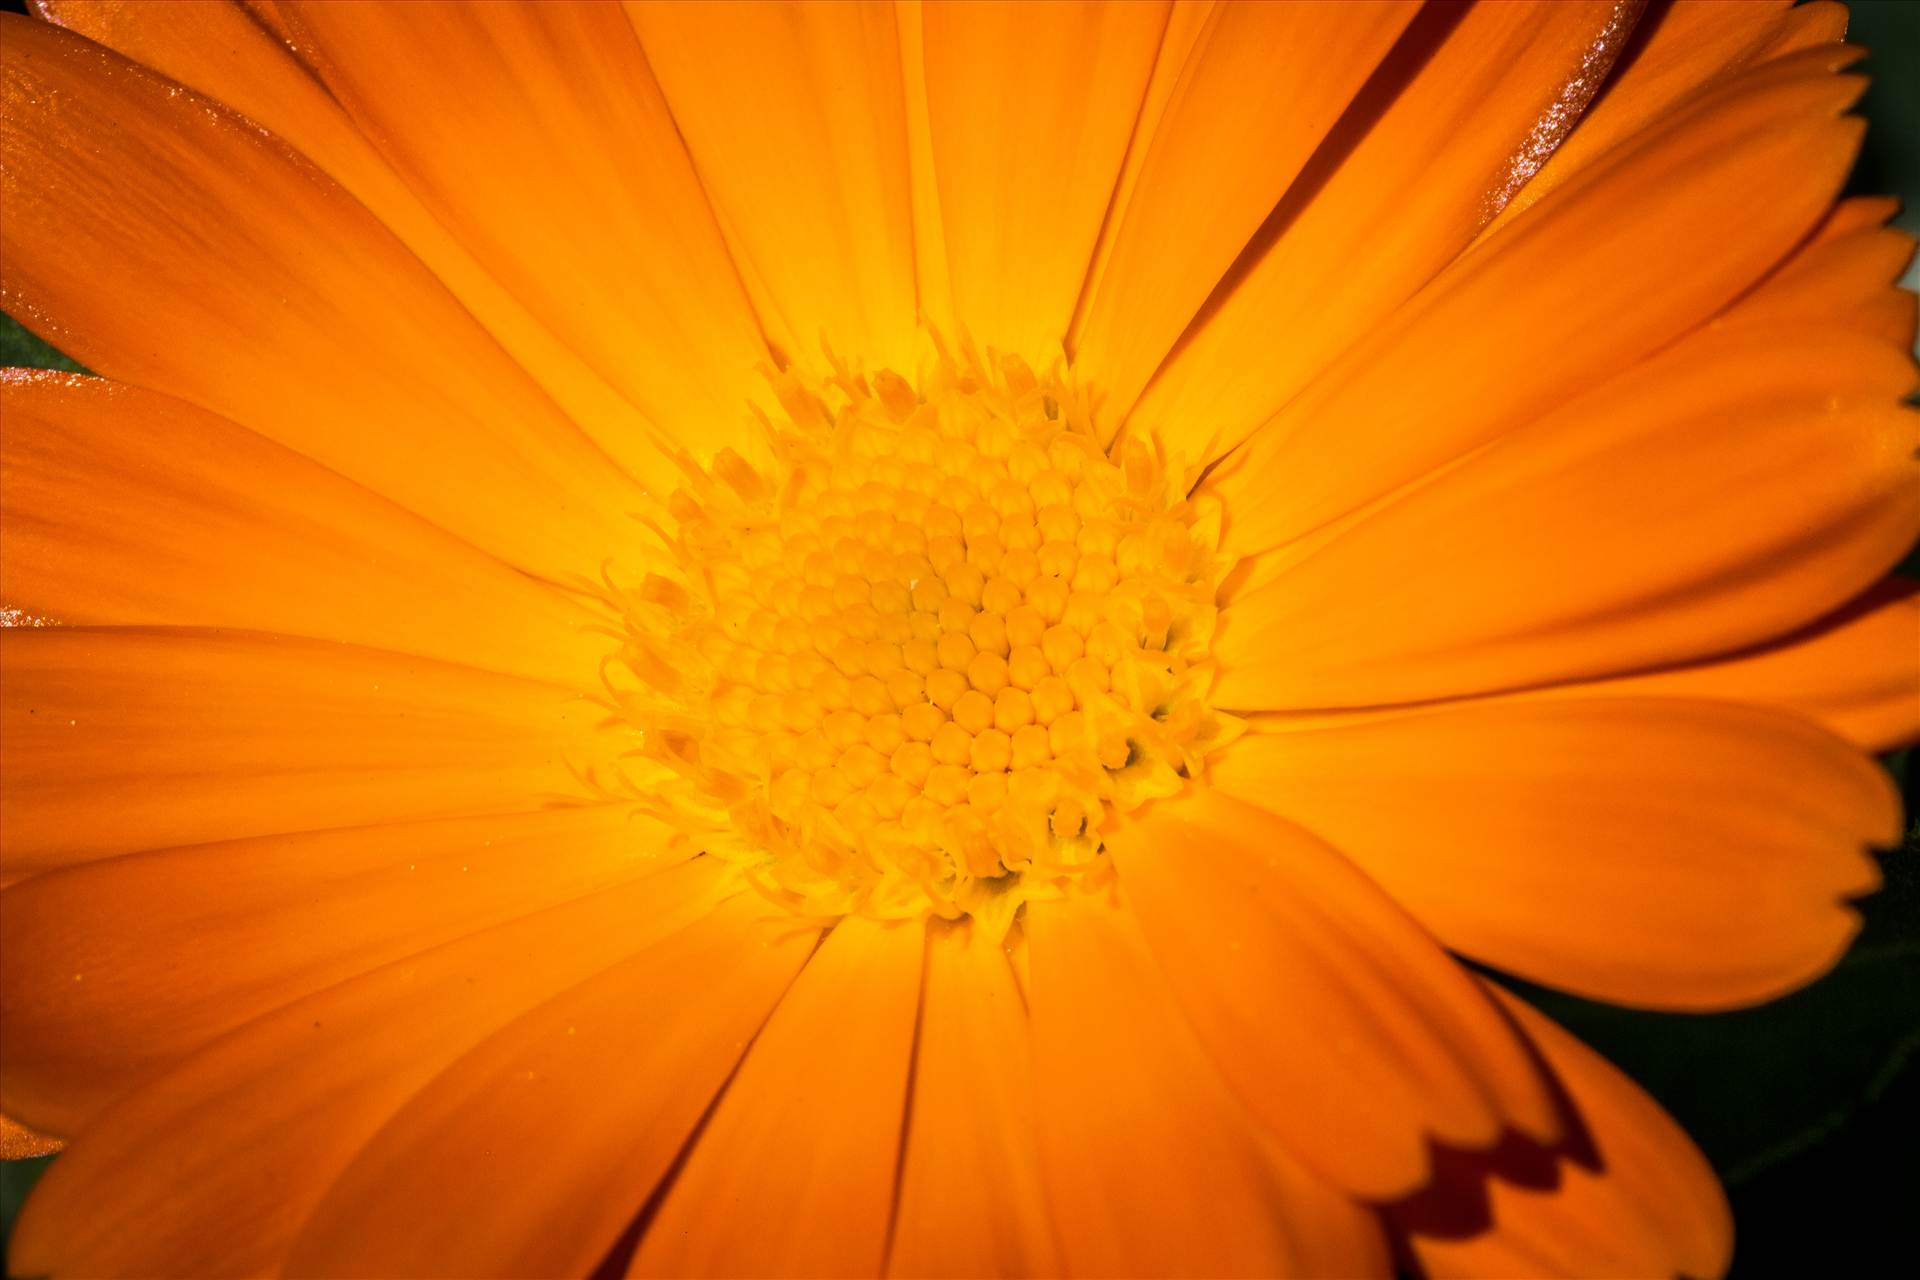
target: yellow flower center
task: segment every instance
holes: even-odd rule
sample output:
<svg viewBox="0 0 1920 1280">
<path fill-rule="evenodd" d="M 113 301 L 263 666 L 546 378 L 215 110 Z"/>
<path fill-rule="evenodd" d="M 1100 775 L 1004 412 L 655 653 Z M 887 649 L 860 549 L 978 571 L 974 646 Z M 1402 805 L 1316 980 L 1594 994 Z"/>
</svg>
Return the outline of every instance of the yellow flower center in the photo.
<svg viewBox="0 0 1920 1280">
<path fill-rule="evenodd" d="M 767 892 L 810 914 L 1001 914 L 1100 862 L 1102 834 L 1142 802 L 1177 791 L 1237 726 L 1207 706 L 1219 513 L 1189 499 L 1146 445 L 1130 440 L 1109 454 L 1094 435 L 1084 398 L 1058 378 L 1040 379 L 1015 358 L 992 372 L 944 356 L 918 390 L 892 371 L 868 379 L 845 371 L 814 387 L 785 374 L 775 381 L 788 421 L 769 424 L 769 463 L 756 467 L 726 451 L 670 501 L 672 567 L 622 596 L 628 627 L 619 662 L 638 682 L 616 691 L 623 711 L 643 730 L 643 752 L 694 784 L 670 805 L 706 851 L 740 862 Z"/>
</svg>

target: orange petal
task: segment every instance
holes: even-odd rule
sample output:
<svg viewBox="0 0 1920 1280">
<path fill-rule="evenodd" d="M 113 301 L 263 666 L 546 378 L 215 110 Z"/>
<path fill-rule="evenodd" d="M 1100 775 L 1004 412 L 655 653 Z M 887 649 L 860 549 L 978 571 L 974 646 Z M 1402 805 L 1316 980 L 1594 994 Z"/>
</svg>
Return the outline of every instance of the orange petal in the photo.
<svg viewBox="0 0 1920 1280">
<path fill-rule="evenodd" d="M 12 1160 L 27 1159 L 51 1154 L 63 1149 L 64 1143 L 59 1139 L 43 1135 L 24 1126 L 4 1115 L 0 1115 L 0 1160 Z"/>
<path fill-rule="evenodd" d="M 1913 350 L 1916 327 L 1916 297 L 1898 285 L 1915 252 L 1914 236 L 1886 224 L 1898 207 L 1894 200 L 1854 199 L 1840 203 L 1803 246 L 1723 318 L 1722 323 L 1843 326 L 1881 340 L 1903 353 Z"/>
<path fill-rule="evenodd" d="M 767 357 L 736 272 L 650 65 L 624 14 L 611 4 L 472 5 L 416 1 L 404 5 L 363 7 L 300 3 L 280 6 L 298 48 L 336 99 L 443 224 L 544 324 L 667 436 L 706 459 L 722 444 L 743 445 L 754 437 L 747 402 L 764 389 L 757 368 Z"/>
<path fill-rule="evenodd" d="M 1060 1274 L 1061 1266 L 1049 1219 L 1035 1136 L 1034 1084 L 1027 1014 L 1010 962 L 998 942 L 977 927 L 931 924 L 912 1095 L 887 1274 L 898 1277 L 962 1277 Z"/>
<path fill-rule="evenodd" d="M 1488 984 L 1552 1069 L 1584 1131 L 1578 1150 L 1557 1165 L 1557 1176 L 1544 1186 L 1497 1178 L 1487 1186 L 1488 1202 L 1473 1224 L 1409 1232 L 1409 1245 L 1423 1273 L 1437 1278 L 1535 1275 L 1709 1277 L 1724 1275 L 1732 1253 L 1733 1224 L 1726 1200 L 1706 1159 L 1653 1100 L 1597 1054 L 1516 997 Z M 1439 1188 L 1472 1196 L 1474 1188 Z"/>
<path fill-rule="evenodd" d="M 185 1277 L 276 1272 L 298 1230 L 337 1177 L 377 1131 L 447 1065 L 535 1006 L 698 921 L 738 885 L 708 858 L 666 871 L 408 958 L 321 992 L 240 1028 L 125 1098 L 95 1120 L 49 1169 L 18 1222 L 9 1263 L 23 1274 Z"/>
<path fill-rule="evenodd" d="M 596 729 L 606 713 L 586 698 L 544 685 L 375 650 L 247 633 L 54 627 L 0 629 L 0 664 L 7 686 L 0 712 L 0 804 L 8 818 L 0 832 L 1 882 L 75 862 L 162 846 L 317 828 L 523 809 L 566 797 L 589 798 L 586 778 L 605 768 L 626 737 Z"/>
<path fill-rule="evenodd" d="M 446 1068 L 396 1115 L 350 1164 L 306 1224 L 284 1269 L 289 1276 L 553 1276 L 590 1274 L 645 1202 L 764 1020 L 811 952 L 816 936 L 779 909 L 747 895 L 703 922 L 521 1016 Z M 397 1187 L 435 1190 L 432 1195 L 394 1194 Z"/>
<path fill-rule="evenodd" d="M 1314 530 L 1520 426 L 1671 342 L 1719 310 L 1776 264 L 1825 212 L 1856 151 L 1862 122 L 1840 115 L 1861 90 L 1859 79 L 1832 74 L 1847 54 L 1818 50 L 1761 67 L 1562 187 L 1478 251 L 1461 259 L 1271 419 L 1207 483 L 1227 501 L 1227 546 L 1244 554 L 1262 551 Z"/>
<path fill-rule="evenodd" d="M 173 395 L 267 434 L 521 567 L 552 576 L 591 569 L 637 542 L 639 530 L 629 515 L 645 495 L 556 408 L 412 255 L 349 196 L 250 123 L 101 47 L 48 24 L 7 16 L 0 46 L 0 144 L 8 215 L 0 227 L 0 302 L 68 354 L 106 375 Z"/>
<path fill-rule="evenodd" d="M 613 642 L 582 629 L 595 618 L 557 593 L 293 451 L 181 401 L 102 380 L 54 373 L 10 371 L 0 375 L 0 515 L 9 551 L 0 567 L 0 599 L 7 607 L 63 623 L 240 627 L 390 649 L 583 688 L 598 684 L 598 664 Z"/>
<path fill-rule="evenodd" d="M 1464 248 L 1492 211 L 1489 202 L 1513 152 L 1538 133 L 1583 68 L 1616 50 L 1621 7 L 1608 0 L 1425 7 L 1289 194 L 1226 273 L 1133 410 L 1128 431 L 1167 440 L 1192 464 L 1207 464 L 1246 438 L 1332 360 L 1424 285 Z"/>
<path fill-rule="evenodd" d="M 1168 19 L 1166 3 L 1020 5 L 939 0 L 924 5 L 924 55 L 931 141 L 957 320 L 981 345 L 1017 354 L 1038 366 L 1051 364 L 1066 336 Z"/>
<path fill-rule="evenodd" d="M 1810 981 L 1839 957 L 1859 925 L 1846 900 L 1877 888 L 1877 869 L 1861 846 L 1899 838 L 1898 802 L 1886 777 L 1856 750 L 1796 716 L 1728 703 L 1623 698 L 1570 698 L 1471 705 L 1325 728 L 1248 734 L 1223 752 L 1211 776 L 1219 790 L 1279 812 L 1337 846 L 1450 948 L 1536 981 L 1609 1001 L 1661 1008 L 1702 1009 L 1759 1002 Z"/>
<path fill-rule="evenodd" d="M 421 258 L 459 300 L 595 441 L 637 472 L 670 482 L 659 431 L 489 273 L 407 186 L 286 42 L 293 37 L 269 4 L 247 8 L 225 0 L 171 0 L 165 4 L 127 4 L 114 0 L 37 0 L 43 15 L 242 113 L 300 151 L 354 195 Z M 739 362 L 743 368 L 762 358 L 750 332 Z M 415 77 L 441 64 L 425 58 L 408 69 Z M 723 394 L 715 402 L 737 415 L 738 397 Z M 717 290 L 710 318 L 719 323 L 726 317 Z M 678 380 L 692 390 L 693 367 Z M 545 158 L 549 149 L 544 139 L 535 156 Z"/>
<path fill-rule="evenodd" d="M 1108 215 L 1118 230 L 1075 343 L 1075 369 L 1104 393 L 1108 420 L 1119 421 L 1193 314 L 1323 141 L 1419 6 L 1410 2 L 1352 5 L 1336 0 L 1304 0 L 1278 5 L 1222 5 L 1211 8 L 1147 140 L 1129 200 Z"/>
<path fill-rule="evenodd" d="M 925 931 L 919 924 L 884 924 L 849 915 L 833 929 L 764 1028 L 698 1136 L 643 1237 L 629 1273 L 635 1275 L 866 1276 L 883 1269 L 920 990 Z"/>
<path fill-rule="evenodd" d="M 1710 330 L 1382 504 L 1236 597 L 1223 613 L 1216 702 L 1245 709 L 1364 705 L 1430 699 L 1604 675 L 1693 659 L 1771 639 L 1825 613 L 1881 577 L 1920 534 L 1920 417 L 1898 403 L 1915 379 L 1909 357 L 1847 331 L 1731 325 Z"/>
<path fill-rule="evenodd" d="M 900 47 L 891 3 L 845 0 L 839 4 L 687 6 L 630 3 L 626 7 L 737 259 L 749 280 L 761 285 L 761 315 L 789 356 L 819 365 L 822 342 L 873 367 L 913 370 L 917 322 L 912 211 Z"/>
<path fill-rule="evenodd" d="M 1566 687 L 1548 696 L 1599 694 L 1636 697 L 1676 697 L 1748 702 L 1787 710 L 1816 721 L 1867 751 L 1886 751 L 1920 738 L 1920 583 L 1894 577 L 1824 619 L 1778 641 L 1707 661 Z"/>
<path fill-rule="evenodd" d="M 1392 1273 L 1372 1211 L 1301 1167 L 1265 1139 L 1186 1025 L 1140 929 L 1110 890 L 1061 902 L 1030 902 L 1027 909 L 1033 957 L 1033 1038 L 1042 1162 L 1067 1274 L 1078 1276 L 1191 1275 L 1218 1276 L 1329 1275 L 1357 1277 Z"/>
<path fill-rule="evenodd" d="M 1109 848 L 1155 955 L 1178 999 L 1228 1082 L 1262 1123 L 1307 1165 L 1361 1197 L 1388 1198 L 1420 1188 L 1429 1176 L 1429 1139 L 1464 1147 L 1490 1146 L 1507 1127 L 1550 1138 L 1556 1126 L 1548 1094 L 1522 1047 L 1467 975 L 1386 895 L 1340 854 L 1295 826 L 1268 818 L 1262 811 L 1209 789 L 1162 805 L 1109 838 Z"/>
<path fill-rule="evenodd" d="M 1549 157 L 1522 155 L 1513 175 L 1517 185 L 1499 216 L 1487 229 L 1489 235 L 1578 173 L 1594 165 L 1620 144 L 1749 68 L 1796 51 L 1839 41 L 1848 21 L 1845 5 L 1827 0 L 1792 5 L 1791 0 L 1768 0 L 1729 6 L 1719 0 L 1676 0 L 1647 14 L 1637 30 L 1623 66 L 1606 83 L 1598 99 Z"/>
<path fill-rule="evenodd" d="M 7 1045 L 1 1079 L 9 1097 L 70 1132 L 112 1098 L 242 1023 L 403 956 L 649 873 L 692 854 L 657 823 L 639 819 L 628 806 L 597 806 L 266 837 L 113 858 L 39 875 L 0 892 L 0 1037 Z"/>
</svg>

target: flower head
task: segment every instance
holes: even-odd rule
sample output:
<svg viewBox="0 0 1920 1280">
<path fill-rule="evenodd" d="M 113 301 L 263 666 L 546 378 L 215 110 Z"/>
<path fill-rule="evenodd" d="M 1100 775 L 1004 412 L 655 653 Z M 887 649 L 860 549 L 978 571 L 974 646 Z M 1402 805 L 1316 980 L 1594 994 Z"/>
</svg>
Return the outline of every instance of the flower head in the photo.
<svg viewBox="0 0 1920 1280">
<path fill-rule="evenodd" d="M 1645 1095 L 1486 972 L 1648 1008 L 1707 1009 L 1763 1000 L 1817 976 L 1845 949 L 1898 805 L 1865 753 L 1915 736 L 1917 595 L 1884 576 L 1920 530 L 1907 253 L 1882 201 L 1834 201 L 1860 135 L 1838 5 L 1441 4 L 41 4 L 43 21 L 0 21 L 0 298 L 101 377 L 9 371 L 4 454 L 4 667 L 0 1096 L 9 1151 L 47 1135 L 70 1142 L 27 1207 L 9 1261 L 21 1274 L 1306 1274 L 1719 1273 L 1730 1255 L 1726 1208 L 1705 1161 Z"/>
</svg>

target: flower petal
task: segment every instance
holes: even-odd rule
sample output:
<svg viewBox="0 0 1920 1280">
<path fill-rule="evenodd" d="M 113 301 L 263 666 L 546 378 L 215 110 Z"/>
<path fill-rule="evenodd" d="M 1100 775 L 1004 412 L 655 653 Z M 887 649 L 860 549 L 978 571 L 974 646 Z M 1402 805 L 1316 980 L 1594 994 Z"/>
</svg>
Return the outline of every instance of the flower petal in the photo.
<svg viewBox="0 0 1920 1280">
<path fill-rule="evenodd" d="M 350 197 L 249 122 L 88 41 L 45 23 L 0 14 L 6 29 L 0 45 L 0 150 L 8 215 L 0 227 L 0 302 L 70 355 L 107 376 L 162 391 L 261 431 L 524 569 L 553 576 L 590 570 L 638 541 L 640 530 L 629 516 L 645 495 L 555 407 L 411 254 Z M 164 318 L 166 340 L 155 341 L 155 318 Z"/>
<path fill-rule="evenodd" d="M 309 997 L 231 1033 L 110 1108 L 48 1170 L 17 1224 L 9 1263 L 23 1274 L 182 1277 L 255 1274 L 277 1270 L 300 1226 L 344 1168 L 383 1124 L 449 1063 L 536 1005 L 699 921 L 739 885 L 709 858 L 697 861 L 405 959 Z"/>
<path fill-rule="evenodd" d="M 1744 71 L 1793 52 L 1840 41 L 1848 19 L 1845 6 L 1832 0 L 1773 0 L 1729 6 L 1718 0 L 1676 0 L 1647 15 L 1638 27 L 1624 66 L 1605 84 L 1597 100 L 1547 158 L 1535 156 L 1515 175 L 1523 181 L 1484 234 L 1490 234 L 1628 139 Z"/>
<path fill-rule="evenodd" d="M 8 553 L 0 567 L 0 602 L 30 615 L 64 623 L 238 627 L 370 646 L 584 688 L 598 684 L 598 665 L 613 643 L 584 629 L 595 617 L 557 593 L 290 449 L 178 400 L 103 380 L 55 373 L 9 371 L 0 375 L 0 519 L 4 519 Z"/>
<path fill-rule="evenodd" d="M 1450 948 L 1532 980 L 1610 1001 L 1657 1008 L 1704 1009 L 1758 1002 L 1799 986 L 1827 969 L 1859 926 L 1845 900 L 1877 888 L 1878 871 L 1861 846 L 1899 838 L 1899 803 L 1886 777 L 1855 749 L 1795 716 L 1738 704 L 1621 697 L 1510 701 L 1374 719 L 1338 727 L 1248 734 L 1224 751 L 1211 774 L 1218 789 L 1284 815 L 1337 846 Z"/>
<path fill-rule="evenodd" d="M 1487 218 L 1510 157 L 1550 118 L 1569 81 L 1592 59 L 1607 57 L 1617 48 L 1618 4 L 1557 2 L 1426 7 L 1320 159 L 1233 264 L 1133 409 L 1127 430 L 1167 441 L 1192 465 L 1207 465 L 1244 440 L 1335 358 L 1401 305 L 1464 249 Z"/>
<path fill-rule="evenodd" d="M 925 931 L 918 923 L 888 925 L 848 915 L 830 933 L 767 1023 L 705 1124 L 642 1237 L 630 1275 L 837 1276 L 878 1274 L 883 1267 L 918 1010 Z"/>
<path fill-rule="evenodd" d="M 420 2 L 389 6 L 292 3 L 280 7 L 299 50 L 329 90 L 436 215 L 534 315 L 642 412 L 663 435 L 707 459 L 720 443 L 742 444 L 752 433 L 747 401 L 764 390 L 757 370 L 767 357 L 740 283 L 649 62 L 623 13 L 610 3 L 472 4 Z"/>
<path fill-rule="evenodd" d="M 1710 330 L 1371 510 L 1234 599 L 1223 612 L 1215 699 L 1230 708 L 1267 709 L 1407 702 L 1586 678 L 1689 660 L 1762 642 L 1820 617 L 1881 577 L 1920 534 L 1920 417 L 1899 402 L 1915 381 L 1911 360 L 1874 340 L 1844 331 L 1730 325 Z"/>
<path fill-rule="evenodd" d="M 892 4 L 871 0 L 819 5 L 627 5 L 627 11 L 743 273 L 756 292 L 763 322 L 788 357 L 820 364 L 822 343 L 877 367 L 913 372 L 917 329 L 913 226 L 900 48 Z"/>
<path fill-rule="evenodd" d="M 270 5 L 246 8 L 229 0 L 173 0 L 165 4 L 125 4 L 115 0 L 36 0 L 43 15 L 232 108 L 279 136 L 339 182 L 405 242 L 460 301 L 595 441 L 636 472 L 666 477 L 661 432 L 528 310 L 444 226 L 377 151 L 287 41 L 293 38 Z M 715 289 L 709 309 L 716 352 L 724 346 L 724 289 Z M 748 342 L 728 376 L 735 379 L 764 357 L 747 324 Z M 409 83 L 442 63 L 424 58 L 408 67 Z M 735 414 L 739 403 L 722 392 L 716 403 Z M 687 367 L 677 383 L 693 391 L 693 368 Z M 730 271 L 723 254 L 716 262 L 724 285 Z M 726 414 L 706 424 L 711 432 L 731 420 Z M 543 158 L 549 149 L 545 140 L 534 154 Z"/>
<path fill-rule="evenodd" d="M 1186 1025 L 1140 929 L 1126 908 L 1106 892 L 1027 905 L 1032 957 L 1033 1036 L 1042 1161 L 1067 1273 L 1078 1276 L 1154 1276 L 1389 1275 L 1391 1269 L 1373 1213 L 1266 1141 Z"/>
<path fill-rule="evenodd" d="M 692 854 L 658 824 L 640 820 L 628 806 L 605 805 L 265 837 L 112 858 L 39 875 L 0 892 L 0 1034 L 7 1046 L 0 1078 L 10 1101 L 71 1132 L 113 1098 L 240 1024 L 401 957 L 659 870 Z"/>
<path fill-rule="evenodd" d="M 1163 804 L 1110 837 L 1108 845 L 1155 956 L 1221 1073 L 1263 1125 L 1305 1163 L 1358 1196 L 1383 1199 L 1416 1190 L 1429 1177 L 1429 1139 L 1467 1148 L 1489 1146 L 1508 1128 L 1552 1138 L 1555 1121 L 1548 1093 L 1520 1044 L 1466 974 L 1394 902 L 1339 853 L 1302 830 L 1211 789 Z"/>
<path fill-rule="evenodd" d="M 1144 154 L 1128 201 L 1108 215 L 1118 230 L 1082 323 L 1076 326 L 1075 370 L 1101 390 L 1110 422 L 1120 420 L 1192 316 L 1319 147 L 1338 127 L 1356 94 L 1416 13 L 1414 3 L 1352 5 L 1336 0 L 1300 0 L 1289 4 L 1213 6 L 1148 137 L 1137 136 L 1133 147 Z"/>
<path fill-rule="evenodd" d="M 1881 340 L 1900 352 L 1913 351 L 1916 325 L 1916 296 L 1898 286 L 1915 253 L 1915 237 L 1886 223 L 1898 207 L 1892 200 L 1852 199 L 1837 205 L 1806 243 L 1723 319 L 1752 325 L 1839 325 Z"/>
<path fill-rule="evenodd" d="M 53 627 L 0 629 L 0 664 L 7 695 L 0 707 L 0 804 L 8 818 L 0 832 L 0 882 L 89 859 L 156 847 L 307 829 L 524 809 L 567 797 L 591 798 L 585 779 L 609 765 L 625 737 L 596 729 L 605 711 L 582 697 L 544 685 L 370 649 L 246 633 Z"/>
<path fill-rule="evenodd" d="M 1851 55 L 1822 49 L 1769 64 L 1710 96 L 1558 190 L 1478 251 L 1460 260 L 1273 417 L 1207 480 L 1233 514 L 1225 544 L 1243 554 L 1263 551 L 1321 527 L 1495 439 L 1672 342 L 1729 304 L 1783 257 L 1826 211 L 1857 149 L 1862 122 L 1841 115 L 1861 90 L 1858 78 L 1833 73 Z"/>
<path fill-rule="evenodd" d="M 405 1105 L 344 1171 L 297 1239 L 284 1274 L 319 1276 L 553 1276 L 590 1274 L 646 1201 L 762 1023 L 809 956 L 816 936 L 779 909 L 747 896 L 662 943 L 531 1010 L 452 1063 Z"/>
<path fill-rule="evenodd" d="M 957 1277 L 1060 1274 L 1061 1270 L 1039 1165 L 1029 1025 L 1023 999 L 1003 948 L 979 926 L 931 924 L 912 1093 L 888 1271 L 894 1277 Z"/>
<path fill-rule="evenodd" d="M 1074 2 L 1032 5 L 935 0 L 923 6 L 924 55 L 931 142 L 958 322 L 983 346 L 1020 355 L 1037 366 L 1051 365 L 1066 337 L 1165 28 L 1169 6 L 1157 1 L 1118 5 Z"/>
<path fill-rule="evenodd" d="M 1867 751 L 1886 751 L 1920 739 L 1920 589 L 1920 583 L 1894 577 L 1840 610 L 1792 635 L 1758 647 L 1706 661 L 1564 687 L 1545 696 L 1602 694 L 1612 696 L 1689 698 L 1747 702 L 1791 711 L 1815 721 Z"/>
<path fill-rule="evenodd" d="M 1709 1277 L 1725 1274 L 1734 1242 L 1732 1217 L 1713 1171 L 1697 1148 L 1652 1099 L 1597 1054 L 1510 993 L 1488 984 L 1549 1065 L 1582 1129 L 1581 1148 L 1559 1162 L 1555 1177 L 1542 1186 L 1495 1176 L 1482 1191 L 1475 1185 L 1438 1186 L 1435 1195 L 1465 1201 L 1488 1198 L 1452 1226 L 1412 1222 L 1407 1241 L 1424 1274 L 1439 1278 L 1531 1275 Z"/>
<path fill-rule="evenodd" d="M 62 1149 L 64 1144 L 60 1139 L 41 1134 L 24 1126 L 4 1115 L 0 1115 L 0 1160 L 13 1160 L 28 1159 L 55 1153 Z"/>
</svg>

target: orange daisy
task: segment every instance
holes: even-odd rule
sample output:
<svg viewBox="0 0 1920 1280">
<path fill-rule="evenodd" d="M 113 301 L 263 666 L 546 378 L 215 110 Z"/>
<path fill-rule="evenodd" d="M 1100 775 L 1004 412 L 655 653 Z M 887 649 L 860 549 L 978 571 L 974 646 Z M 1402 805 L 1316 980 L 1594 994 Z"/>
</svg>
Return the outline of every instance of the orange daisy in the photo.
<svg viewBox="0 0 1920 1280">
<path fill-rule="evenodd" d="M 28 1202 L 9 1263 L 21 1275 L 1715 1275 L 1730 1258 L 1729 1215 L 1706 1162 L 1645 1094 L 1485 973 L 1648 1008 L 1710 1010 L 1763 1000 L 1816 977 L 1846 948 L 1898 805 L 1867 753 L 1920 733 L 1914 586 L 1880 581 L 1920 530 L 1908 252 L 1882 201 L 1834 202 L 1861 135 L 1841 6 L 1701 3 L 636 4 L 39 3 L 42 18 L 0 21 L 4 176 L 0 304 L 102 377 L 9 371 L 4 405 L 4 828 L 0 830 L 0 1111 L 67 1146 Z"/>
</svg>

